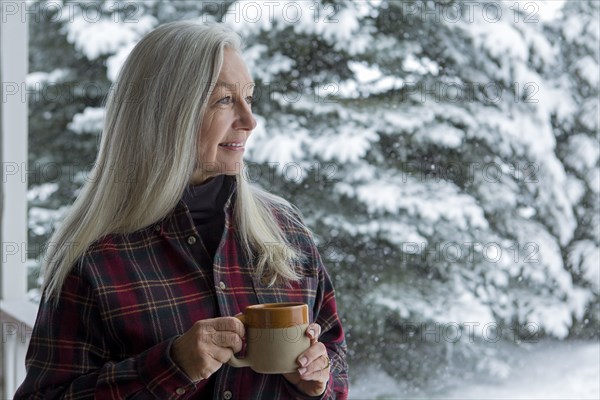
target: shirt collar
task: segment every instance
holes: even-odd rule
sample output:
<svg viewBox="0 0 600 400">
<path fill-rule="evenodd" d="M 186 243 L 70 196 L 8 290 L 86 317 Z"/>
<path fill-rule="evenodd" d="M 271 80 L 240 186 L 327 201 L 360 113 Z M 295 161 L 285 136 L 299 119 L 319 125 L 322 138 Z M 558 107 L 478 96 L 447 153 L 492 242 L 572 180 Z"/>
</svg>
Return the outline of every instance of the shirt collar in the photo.
<svg viewBox="0 0 600 400">
<path fill-rule="evenodd" d="M 182 196 L 172 211 L 162 220 L 154 224 L 159 226 L 162 228 L 154 228 L 158 231 L 159 229 L 163 232 L 180 233 L 189 234 L 195 230 L 190 210 L 184 201 Z M 236 175 L 223 175 L 223 189 L 227 189 L 228 191 L 223 208 L 226 218 L 226 225 L 231 213 L 231 208 L 234 203 L 235 197 L 237 190 L 236 179 Z"/>
</svg>

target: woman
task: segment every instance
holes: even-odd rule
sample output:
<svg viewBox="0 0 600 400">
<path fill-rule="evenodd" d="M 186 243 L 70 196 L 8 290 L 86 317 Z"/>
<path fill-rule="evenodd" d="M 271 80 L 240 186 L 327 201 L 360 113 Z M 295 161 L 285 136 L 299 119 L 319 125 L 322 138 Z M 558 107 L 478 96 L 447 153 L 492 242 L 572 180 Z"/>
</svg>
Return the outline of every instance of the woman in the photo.
<svg viewBox="0 0 600 400">
<path fill-rule="evenodd" d="M 105 124 L 92 180 L 87 181 L 67 217 L 52 237 L 44 271 L 43 296 L 27 355 L 27 375 L 15 398 L 19 399 L 86 398 L 185 399 L 226 398 L 253 399 L 302 398 L 347 398 L 347 373 L 344 334 L 337 313 L 332 285 L 310 234 L 294 208 L 284 200 L 248 184 L 241 176 L 244 146 L 255 124 L 251 109 L 253 82 L 240 54 L 240 37 L 220 25 L 201 25 L 190 21 L 164 24 L 143 38 L 130 54 L 109 97 Z M 225 363 L 242 348 L 244 327 L 234 316 L 253 303 L 300 301 L 308 304 L 313 322 L 306 331 L 312 346 L 298 357 L 298 372 L 282 375 L 263 375 L 246 368 L 234 369 Z"/>
</svg>

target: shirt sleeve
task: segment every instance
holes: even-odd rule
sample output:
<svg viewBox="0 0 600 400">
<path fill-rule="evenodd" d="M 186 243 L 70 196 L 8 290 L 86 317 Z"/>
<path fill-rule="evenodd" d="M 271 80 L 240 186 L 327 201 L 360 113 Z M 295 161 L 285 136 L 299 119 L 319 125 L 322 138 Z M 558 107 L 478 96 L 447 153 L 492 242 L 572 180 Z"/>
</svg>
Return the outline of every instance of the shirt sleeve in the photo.
<svg viewBox="0 0 600 400">
<path fill-rule="evenodd" d="M 15 399 L 121 399 L 125 398 L 162 399 L 186 399 L 207 382 L 193 383 L 170 357 L 171 346 L 176 337 L 157 344 L 138 355 L 118 360 L 112 360 L 100 312 L 91 287 L 72 271 L 66 280 L 56 306 L 42 299 L 26 356 L 26 378 L 15 394 Z"/>
<path fill-rule="evenodd" d="M 331 364 L 330 369 L 330 377 L 328 385 L 322 397 L 324 399 L 329 399 L 346 400 L 348 397 L 348 365 L 346 359 L 347 348 L 343 328 L 337 312 L 337 306 L 335 298 L 334 289 L 329 275 L 322 263 L 320 256 L 317 253 L 317 258 L 319 265 L 319 283 L 317 292 L 314 312 L 315 318 L 315 322 L 321 326 L 322 332 L 319 339 L 326 347 Z"/>
<path fill-rule="evenodd" d="M 346 400 L 348 396 L 348 365 L 346 359 L 347 347 L 341 321 L 338 315 L 333 284 L 310 234 L 307 238 L 310 242 L 308 260 L 312 263 L 318 274 L 318 281 L 316 291 L 316 295 L 313 313 L 315 322 L 321 326 L 322 330 L 319 340 L 325 345 L 331 362 L 330 371 L 330 378 L 325 392 L 316 399 L 339 400 Z M 316 398 L 304 395 L 286 380 L 286 387 L 294 399 L 314 399 Z"/>
</svg>

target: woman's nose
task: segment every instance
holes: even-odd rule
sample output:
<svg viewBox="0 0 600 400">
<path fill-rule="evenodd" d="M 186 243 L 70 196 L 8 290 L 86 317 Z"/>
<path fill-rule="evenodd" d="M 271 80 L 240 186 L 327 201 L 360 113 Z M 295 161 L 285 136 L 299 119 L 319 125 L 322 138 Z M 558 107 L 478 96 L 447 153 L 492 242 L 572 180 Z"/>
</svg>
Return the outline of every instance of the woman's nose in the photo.
<svg viewBox="0 0 600 400">
<path fill-rule="evenodd" d="M 241 102 L 238 108 L 238 116 L 237 120 L 236 129 L 241 129 L 250 131 L 256 128 L 257 123 L 253 115 L 251 107 L 249 103 L 245 102 Z"/>
</svg>

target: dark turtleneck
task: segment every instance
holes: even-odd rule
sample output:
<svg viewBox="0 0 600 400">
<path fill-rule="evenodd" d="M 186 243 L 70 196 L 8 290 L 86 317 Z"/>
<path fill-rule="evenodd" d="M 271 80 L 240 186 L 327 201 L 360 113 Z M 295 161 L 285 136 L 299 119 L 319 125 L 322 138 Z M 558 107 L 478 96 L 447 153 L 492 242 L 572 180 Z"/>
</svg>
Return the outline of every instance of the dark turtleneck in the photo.
<svg viewBox="0 0 600 400">
<path fill-rule="evenodd" d="M 223 175 L 219 175 L 197 185 L 189 185 L 184 192 L 182 199 L 189 209 L 193 220 L 193 221 L 212 260 L 220 243 L 224 227 L 224 206 L 233 188 L 235 181 L 233 177 Z"/>
</svg>

